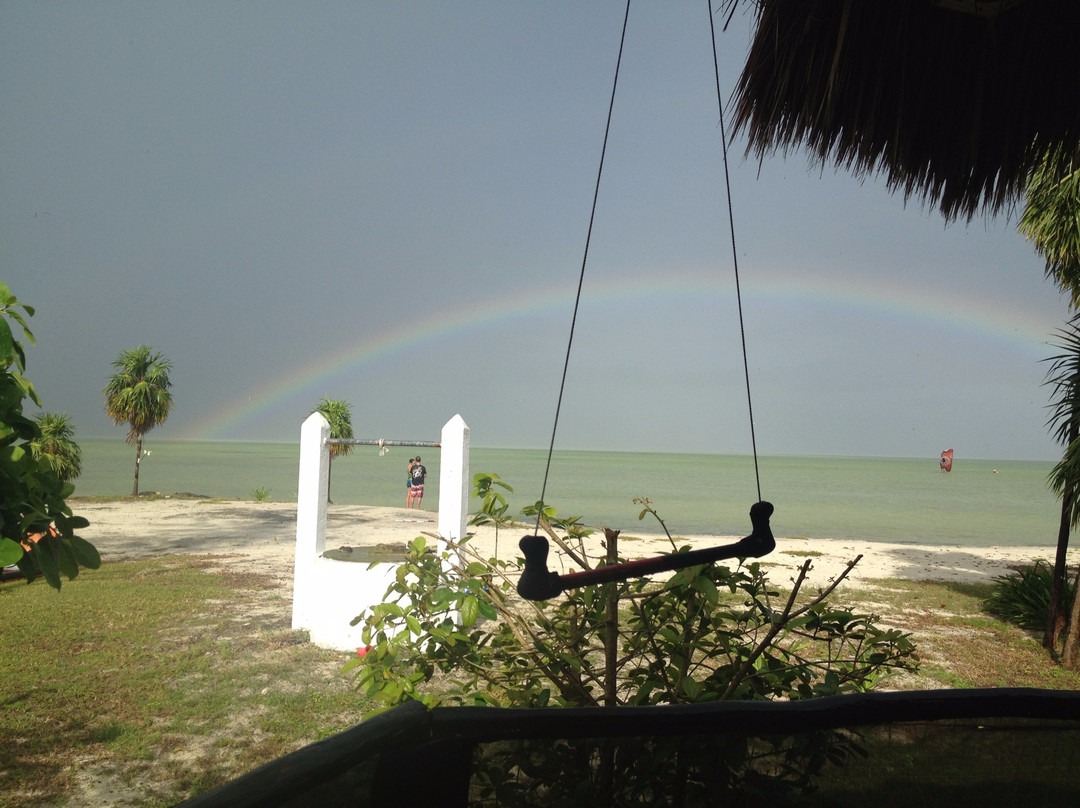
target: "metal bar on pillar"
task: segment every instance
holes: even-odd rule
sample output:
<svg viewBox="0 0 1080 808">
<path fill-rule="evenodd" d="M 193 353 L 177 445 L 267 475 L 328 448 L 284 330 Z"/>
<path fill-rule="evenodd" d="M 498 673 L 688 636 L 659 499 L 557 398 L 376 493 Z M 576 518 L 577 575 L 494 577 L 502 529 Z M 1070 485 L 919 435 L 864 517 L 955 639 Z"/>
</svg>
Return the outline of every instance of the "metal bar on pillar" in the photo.
<svg viewBox="0 0 1080 808">
<path fill-rule="evenodd" d="M 331 438 L 324 441 L 328 445 L 352 445 L 375 446 L 387 446 L 441 448 L 441 442 L 421 441 L 387 440 L 377 439 L 339 439 Z"/>
</svg>

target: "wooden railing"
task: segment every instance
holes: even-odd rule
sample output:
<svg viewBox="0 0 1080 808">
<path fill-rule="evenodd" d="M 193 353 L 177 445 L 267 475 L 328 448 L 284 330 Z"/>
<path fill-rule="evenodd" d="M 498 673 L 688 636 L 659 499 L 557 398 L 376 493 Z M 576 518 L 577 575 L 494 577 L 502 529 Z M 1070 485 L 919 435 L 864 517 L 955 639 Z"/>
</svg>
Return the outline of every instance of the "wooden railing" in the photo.
<svg viewBox="0 0 1080 808">
<path fill-rule="evenodd" d="M 267 764 L 215 790 L 181 804 L 187 808 L 321 805 L 422 806 L 509 805 L 474 780 L 478 760 L 489 767 L 496 756 L 514 769 L 515 742 L 534 759 L 545 743 L 587 767 L 590 760 L 618 761 L 613 777 L 653 770 L 669 779 L 679 755 L 715 755 L 717 749 L 746 748 L 822 732 L 857 740 L 864 748 L 851 761 L 821 768 L 806 794 L 817 794 L 809 804 L 890 805 L 890 797 L 909 788 L 919 806 L 1080 804 L 1080 692 L 1025 689 L 981 689 L 856 694 L 794 702 L 732 702 L 679 706 L 562 709 L 426 708 L 415 702 L 401 706 Z M 703 801 L 700 786 L 697 799 L 689 792 L 664 796 L 659 805 L 734 805 L 721 793 Z M 583 797 L 582 805 L 634 804 L 611 797 L 611 777 L 605 794 Z M 541 794 L 552 785 L 536 779 L 534 770 L 530 805 L 545 805 Z M 553 781 L 575 774 L 552 768 Z M 742 788 L 728 776 L 722 788 Z M 620 745 L 634 748 L 636 764 Z M 725 768 L 713 758 L 713 768 Z"/>
</svg>

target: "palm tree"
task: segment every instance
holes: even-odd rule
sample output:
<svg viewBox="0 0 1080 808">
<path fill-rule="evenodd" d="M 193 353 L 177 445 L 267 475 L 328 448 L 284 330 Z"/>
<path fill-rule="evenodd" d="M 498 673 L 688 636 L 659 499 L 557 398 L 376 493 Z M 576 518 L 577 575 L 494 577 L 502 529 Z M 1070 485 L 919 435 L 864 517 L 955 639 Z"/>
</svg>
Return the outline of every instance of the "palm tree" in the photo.
<svg viewBox="0 0 1080 808">
<path fill-rule="evenodd" d="M 1062 458 L 1053 468 L 1048 481 L 1051 488 L 1061 497 L 1062 505 L 1047 625 L 1043 645 L 1050 650 L 1056 650 L 1061 631 L 1066 623 L 1062 601 L 1067 570 L 1066 561 L 1071 529 L 1080 524 L 1080 315 L 1075 315 L 1069 323 L 1067 329 L 1059 332 L 1061 340 L 1059 346 L 1064 352 L 1049 359 L 1050 364 L 1046 384 L 1052 387 L 1051 412 L 1048 424 L 1056 441 L 1065 447 Z M 1075 635 L 1080 629 L 1080 624 L 1069 625 L 1069 636 Z"/>
<path fill-rule="evenodd" d="M 330 427 L 330 438 L 335 439 L 352 439 L 354 435 L 351 419 L 351 406 L 347 401 L 324 398 L 314 411 L 323 415 Z M 330 502 L 330 475 L 332 471 L 332 464 L 335 457 L 350 454 L 354 447 L 347 444 L 331 444 L 329 448 L 330 452 L 330 465 L 328 471 L 328 502 Z"/>
<path fill-rule="evenodd" d="M 1062 459 L 1051 472 L 1048 484 L 1061 496 L 1062 504 L 1047 626 L 1043 646 L 1052 651 L 1056 650 L 1062 628 L 1068 625 L 1063 660 L 1069 667 L 1077 667 L 1080 641 L 1080 613 L 1074 608 L 1072 617 L 1066 622 L 1062 601 L 1067 572 L 1066 557 L 1071 531 L 1080 521 L 1080 320 L 1074 315 L 1066 330 L 1061 331 L 1063 353 L 1051 359 L 1046 383 L 1053 387 L 1049 425 L 1055 438 L 1064 448 Z M 1046 276 L 1069 294 L 1073 310 L 1080 308 L 1080 168 L 1075 155 L 1061 146 L 1049 149 L 1027 181 L 1025 207 L 1017 228 L 1044 258 Z"/>
<path fill-rule="evenodd" d="M 55 474 L 64 482 L 77 478 L 81 473 L 82 456 L 80 447 L 74 440 L 74 425 L 67 413 L 54 413 L 44 412 L 37 415 L 35 419 L 40 435 L 29 442 L 30 451 L 35 458 L 44 459 Z"/>
<path fill-rule="evenodd" d="M 161 353 L 154 352 L 149 346 L 140 345 L 135 349 L 123 351 L 112 364 L 118 371 L 109 380 L 103 391 L 106 414 L 118 424 L 126 423 L 131 427 L 126 437 L 127 443 L 136 445 L 136 457 L 133 496 L 139 496 L 139 470 L 143 452 L 143 436 L 154 427 L 165 422 L 174 403 L 169 389 L 171 385 L 169 375 L 172 365 Z"/>
<path fill-rule="evenodd" d="M 1025 207 L 1018 225 L 1019 231 L 1045 259 L 1046 276 L 1051 279 L 1065 292 L 1070 294 L 1073 309 L 1080 307 L 1080 167 L 1077 163 L 1077 157 L 1058 147 L 1047 152 L 1038 168 L 1030 176 L 1026 189 Z"/>
</svg>

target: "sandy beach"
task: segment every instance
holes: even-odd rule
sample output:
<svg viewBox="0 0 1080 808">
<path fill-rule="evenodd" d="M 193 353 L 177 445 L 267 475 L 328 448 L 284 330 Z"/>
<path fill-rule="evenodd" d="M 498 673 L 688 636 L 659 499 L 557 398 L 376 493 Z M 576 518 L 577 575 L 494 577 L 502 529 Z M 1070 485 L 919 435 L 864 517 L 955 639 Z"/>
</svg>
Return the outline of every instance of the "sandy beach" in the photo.
<svg viewBox="0 0 1080 808">
<path fill-rule="evenodd" d="M 218 555 L 222 564 L 238 566 L 272 576 L 290 587 L 294 560 L 296 503 L 163 498 L 137 501 L 71 501 L 72 509 L 92 523 L 79 534 L 96 545 L 105 562 L 125 558 L 186 553 Z M 989 581 L 1016 566 L 1041 558 L 1053 560 L 1055 547 L 937 546 L 826 539 L 785 538 L 778 535 L 776 551 L 762 559 L 777 582 L 788 579 L 809 556 L 814 561 L 809 582 L 823 586 L 857 556 L 863 556 L 851 575 L 852 580 L 896 577 L 911 580 Z M 419 534 L 437 534 L 437 513 L 433 510 L 408 510 L 404 508 L 330 505 L 327 522 L 327 550 L 341 546 L 404 545 Z M 479 527 L 471 542 L 483 555 L 511 559 L 518 555 L 517 542 L 527 529 Z M 636 523 L 622 532 L 620 552 L 628 558 L 648 557 L 671 550 L 664 535 L 644 533 Z M 685 536 L 678 541 L 699 548 L 728 543 L 739 536 Z M 1070 550 L 1070 564 L 1080 563 L 1080 547 Z M 597 552 L 601 538 L 595 537 Z"/>
</svg>

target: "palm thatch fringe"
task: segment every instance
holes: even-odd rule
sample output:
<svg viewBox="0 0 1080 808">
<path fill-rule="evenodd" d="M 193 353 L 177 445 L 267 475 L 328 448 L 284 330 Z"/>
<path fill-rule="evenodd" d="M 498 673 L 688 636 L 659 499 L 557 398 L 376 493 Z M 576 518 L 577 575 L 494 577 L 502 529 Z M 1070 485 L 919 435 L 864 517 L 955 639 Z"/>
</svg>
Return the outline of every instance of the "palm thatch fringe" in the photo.
<svg viewBox="0 0 1080 808">
<path fill-rule="evenodd" d="M 1080 156 L 1080 49 L 1075 42 L 1080 26 L 1080 1 L 1062 0 L 986 3 L 926 0 L 750 0 L 757 5 L 757 28 L 735 95 L 735 125 L 749 137 L 748 153 L 761 157 L 803 145 L 823 163 L 832 163 L 862 176 L 883 173 L 890 189 L 938 206 L 946 218 L 972 217 L 981 210 L 994 214 L 1018 201 L 1029 173 L 1052 146 Z"/>
</svg>

